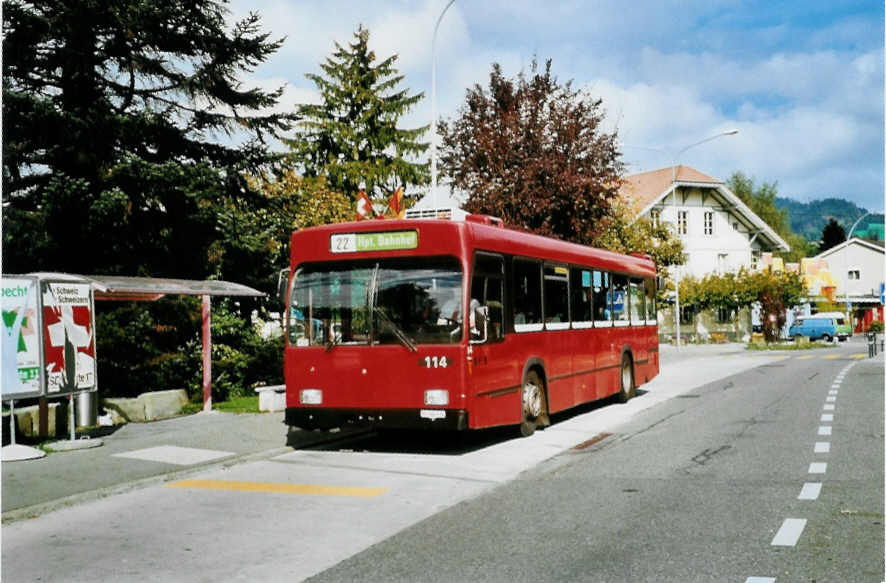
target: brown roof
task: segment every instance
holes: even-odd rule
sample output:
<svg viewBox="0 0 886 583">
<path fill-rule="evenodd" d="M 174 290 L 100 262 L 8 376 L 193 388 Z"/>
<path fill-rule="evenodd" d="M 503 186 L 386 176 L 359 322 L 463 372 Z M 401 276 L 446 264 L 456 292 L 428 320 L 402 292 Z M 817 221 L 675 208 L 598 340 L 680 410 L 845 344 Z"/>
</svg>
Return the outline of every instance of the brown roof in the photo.
<svg viewBox="0 0 886 583">
<path fill-rule="evenodd" d="M 672 167 L 661 168 L 662 169 L 626 176 L 619 192 L 622 198 L 633 203 L 637 211 L 642 210 L 670 188 L 672 180 Z M 720 180 L 709 176 L 691 167 L 678 165 L 675 173 L 677 182 L 709 183 L 713 187 L 724 183 Z"/>
</svg>

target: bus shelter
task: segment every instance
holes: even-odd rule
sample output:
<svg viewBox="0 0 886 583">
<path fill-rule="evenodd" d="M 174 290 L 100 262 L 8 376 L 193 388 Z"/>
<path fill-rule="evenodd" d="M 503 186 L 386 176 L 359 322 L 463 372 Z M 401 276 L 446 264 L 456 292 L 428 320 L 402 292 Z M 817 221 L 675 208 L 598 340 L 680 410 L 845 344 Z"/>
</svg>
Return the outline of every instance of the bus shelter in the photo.
<svg viewBox="0 0 886 583">
<path fill-rule="evenodd" d="M 202 330 L 203 394 L 204 410 L 211 410 L 211 296 L 264 297 L 264 293 L 244 285 L 220 280 L 194 280 L 115 276 L 87 276 L 71 274 L 39 272 L 22 275 L 2 275 L 2 310 L 3 332 L 0 347 L 2 351 L 2 400 L 14 408 L 14 401 L 29 398 L 40 398 L 40 428 L 43 435 L 47 416 L 45 403 L 47 397 L 69 396 L 73 415 L 73 395 L 97 391 L 97 382 L 94 301 L 154 301 L 167 295 L 202 296 Z M 74 428 L 71 421 L 72 441 Z M 12 437 L 14 446 L 14 424 Z"/>
</svg>

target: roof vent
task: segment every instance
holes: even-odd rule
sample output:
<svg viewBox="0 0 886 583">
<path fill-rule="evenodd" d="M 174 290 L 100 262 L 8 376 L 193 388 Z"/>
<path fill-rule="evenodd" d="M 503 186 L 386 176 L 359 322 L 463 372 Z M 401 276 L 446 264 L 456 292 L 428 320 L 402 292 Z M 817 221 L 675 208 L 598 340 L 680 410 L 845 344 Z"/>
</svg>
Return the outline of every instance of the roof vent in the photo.
<svg viewBox="0 0 886 583">
<path fill-rule="evenodd" d="M 488 225 L 492 226 L 503 227 L 504 225 L 503 220 L 500 218 L 488 215 L 469 214 L 465 217 L 465 221 Z"/>
</svg>

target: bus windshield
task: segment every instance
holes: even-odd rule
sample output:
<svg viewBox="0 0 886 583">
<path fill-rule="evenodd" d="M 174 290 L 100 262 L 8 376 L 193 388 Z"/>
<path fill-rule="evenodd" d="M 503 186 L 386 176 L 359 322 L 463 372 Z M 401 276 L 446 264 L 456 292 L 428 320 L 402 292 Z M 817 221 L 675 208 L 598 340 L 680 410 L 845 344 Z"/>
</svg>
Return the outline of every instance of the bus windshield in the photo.
<svg viewBox="0 0 886 583">
<path fill-rule="evenodd" d="M 460 342 L 462 335 L 462 269 L 454 256 L 425 258 L 381 259 L 303 264 L 296 272 L 288 313 L 288 335 L 290 343 L 296 346 L 325 346 L 329 351 L 337 345 L 382 344 L 402 344 L 414 352 L 416 344 L 450 344 Z"/>
</svg>

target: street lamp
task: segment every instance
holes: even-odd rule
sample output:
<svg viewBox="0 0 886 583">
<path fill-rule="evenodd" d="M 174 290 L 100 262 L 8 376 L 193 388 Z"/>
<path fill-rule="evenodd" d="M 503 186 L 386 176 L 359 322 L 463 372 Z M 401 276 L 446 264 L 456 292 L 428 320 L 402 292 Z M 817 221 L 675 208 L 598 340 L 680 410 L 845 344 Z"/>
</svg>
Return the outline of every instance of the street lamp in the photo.
<svg viewBox="0 0 886 583">
<path fill-rule="evenodd" d="M 724 136 L 734 135 L 738 133 L 738 129 L 733 129 L 722 132 L 686 146 L 673 155 L 671 167 L 672 171 L 672 185 L 673 207 L 675 215 L 675 223 L 679 236 L 679 223 L 676 205 L 677 190 L 676 169 L 676 164 L 679 157 L 681 155 L 691 148 Z M 675 311 L 676 347 L 679 351 L 681 347 L 680 314 L 679 294 L 680 274 L 679 265 L 675 267 Z"/>
<path fill-rule="evenodd" d="M 436 148 L 436 103 L 436 43 L 437 33 L 441 22 L 446 12 L 455 0 L 450 0 L 441 12 L 436 22 L 432 38 L 432 64 L 431 97 L 432 118 L 431 131 L 431 192 L 434 209 L 434 216 L 436 216 L 438 206 L 437 195 L 437 171 Z"/>
<path fill-rule="evenodd" d="M 730 136 L 738 133 L 739 129 L 731 129 L 690 144 L 673 153 L 664 149 L 651 148 L 635 146 L 625 146 L 654 151 L 669 155 L 671 159 L 672 181 L 672 207 L 674 210 L 674 225 L 679 236 L 679 224 L 676 204 L 677 188 L 676 167 L 679 157 L 688 150 L 694 147 L 724 136 Z M 674 272 L 675 278 L 675 312 L 674 316 L 676 335 L 676 348 L 679 350 L 681 346 L 679 290 L 680 276 L 679 266 L 675 266 Z"/>
<path fill-rule="evenodd" d="M 855 325 L 851 310 L 851 300 L 849 290 L 848 259 L 849 244 L 854 230 L 861 220 L 872 213 L 868 212 L 858 218 L 851 227 L 847 236 L 843 252 L 843 268 L 846 283 L 845 292 L 846 309 L 847 313 L 846 315 L 854 332 Z"/>
</svg>

